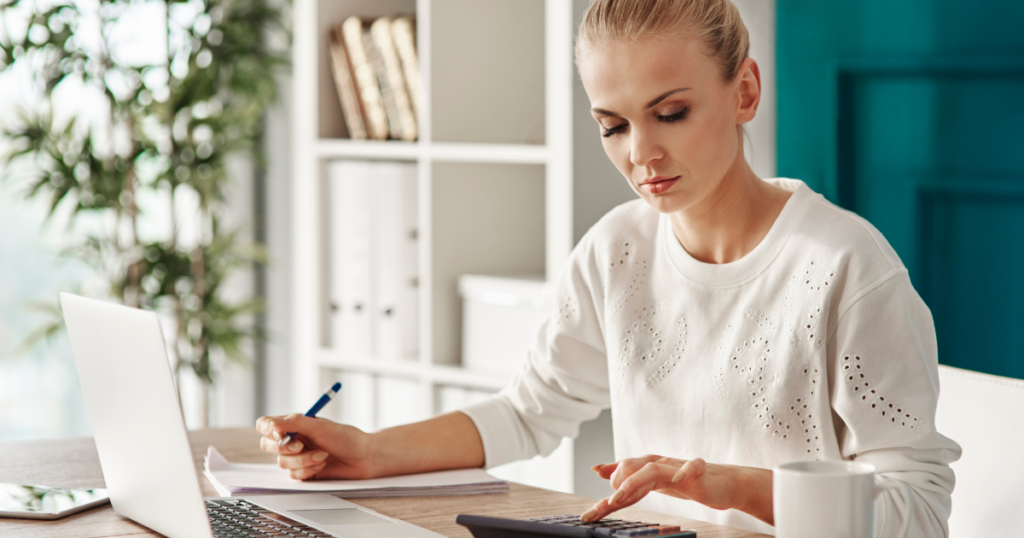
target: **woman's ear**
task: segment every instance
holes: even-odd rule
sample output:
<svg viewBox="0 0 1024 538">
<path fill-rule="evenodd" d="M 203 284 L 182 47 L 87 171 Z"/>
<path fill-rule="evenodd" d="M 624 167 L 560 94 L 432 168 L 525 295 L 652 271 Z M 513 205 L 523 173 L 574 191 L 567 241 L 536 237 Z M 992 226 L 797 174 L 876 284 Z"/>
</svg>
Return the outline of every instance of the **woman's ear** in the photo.
<svg viewBox="0 0 1024 538">
<path fill-rule="evenodd" d="M 737 124 L 746 124 L 755 118 L 761 94 L 761 84 L 759 68 L 755 60 L 749 57 L 744 60 L 739 69 L 736 80 L 737 86 Z"/>
</svg>

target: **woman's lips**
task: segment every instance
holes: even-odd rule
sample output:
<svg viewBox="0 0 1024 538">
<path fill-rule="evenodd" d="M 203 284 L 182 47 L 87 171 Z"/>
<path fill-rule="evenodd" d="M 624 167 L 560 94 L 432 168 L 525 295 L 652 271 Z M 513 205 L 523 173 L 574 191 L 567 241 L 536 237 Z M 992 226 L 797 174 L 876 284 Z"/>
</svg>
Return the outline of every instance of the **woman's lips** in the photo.
<svg viewBox="0 0 1024 538">
<path fill-rule="evenodd" d="M 656 177 L 644 180 L 640 185 L 641 188 L 654 195 L 661 194 L 668 190 L 679 180 L 679 176 L 673 177 Z"/>
</svg>

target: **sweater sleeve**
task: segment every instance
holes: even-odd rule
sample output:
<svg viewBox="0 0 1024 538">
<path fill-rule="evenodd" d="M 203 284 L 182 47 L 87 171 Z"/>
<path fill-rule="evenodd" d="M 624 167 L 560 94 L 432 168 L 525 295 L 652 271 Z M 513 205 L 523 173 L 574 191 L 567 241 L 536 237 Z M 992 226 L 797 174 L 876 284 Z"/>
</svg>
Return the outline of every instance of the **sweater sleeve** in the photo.
<svg viewBox="0 0 1024 538">
<path fill-rule="evenodd" d="M 829 343 L 830 388 L 837 436 L 843 458 L 870 463 L 876 467 L 884 491 L 876 498 L 877 534 L 880 538 L 899 537 L 906 519 L 911 517 L 909 537 L 947 536 L 954 476 L 949 464 L 960 458 L 961 448 L 935 430 L 935 417 L 939 388 L 936 338 L 931 313 L 914 289 L 904 268 L 898 267 L 857 295 L 841 310 L 834 334 Z M 912 501 L 907 499 L 907 489 L 897 482 L 908 485 Z"/>
<path fill-rule="evenodd" d="M 591 237 L 589 233 L 574 250 L 556 283 L 554 305 L 547 321 L 540 329 L 523 368 L 496 397 L 462 410 L 472 419 L 480 434 L 485 452 L 485 466 L 489 468 L 540 454 L 548 455 L 557 447 L 563 437 L 577 437 L 581 422 L 596 418 L 601 411 L 610 405 L 608 374 L 602 328 L 603 289 L 593 256 Z"/>
</svg>

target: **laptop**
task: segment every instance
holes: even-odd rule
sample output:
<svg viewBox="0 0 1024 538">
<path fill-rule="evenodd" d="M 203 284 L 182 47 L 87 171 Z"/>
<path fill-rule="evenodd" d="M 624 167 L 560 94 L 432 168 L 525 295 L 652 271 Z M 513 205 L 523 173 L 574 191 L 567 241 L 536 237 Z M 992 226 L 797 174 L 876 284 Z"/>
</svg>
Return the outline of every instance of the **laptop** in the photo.
<svg viewBox="0 0 1024 538">
<path fill-rule="evenodd" d="M 213 538 L 223 536 L 271 536 L 294 535 L 349 538 L 435 538 L 441 535 L 329 495 L 309 493 L 212 498 L 203 499 L 159 322 L 155 313 L 62 293 L 60 299 L 106 485 L 114 511 L 170 538 Z"/>
</svg>

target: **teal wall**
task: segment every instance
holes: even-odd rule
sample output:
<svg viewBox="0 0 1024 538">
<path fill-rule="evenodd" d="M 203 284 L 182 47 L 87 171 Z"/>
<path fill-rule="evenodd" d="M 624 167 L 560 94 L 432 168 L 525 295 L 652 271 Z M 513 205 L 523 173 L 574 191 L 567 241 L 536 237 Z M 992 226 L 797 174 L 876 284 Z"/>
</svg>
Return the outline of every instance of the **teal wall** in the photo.
<svg viewBox="0 0 1024 538">
<path fill-rule="evenodd" d="M 823 188 L 828 164 L 826 142 L 829 128 L 828 71 L 835 61 L 843 59 L 933 56 L 1024 56 L 1024 1 L 1010 0 L 777 0 L 777 11 L 778 161 L 779 175 L 803 179 L 815 190 Z"/>
<path fill-rule="evenodd" d="M 933 312 L 939 341 L 940 363 L 1024 379 L 1024 278 L 1024 205 L 1024 2 L 1000 0 L 827 1 L 777 0 L 778 175 L 803 179 L 814 189 L 870 220 L 885 235 L 910 270 L 912 281 Z"/>
</svg>

